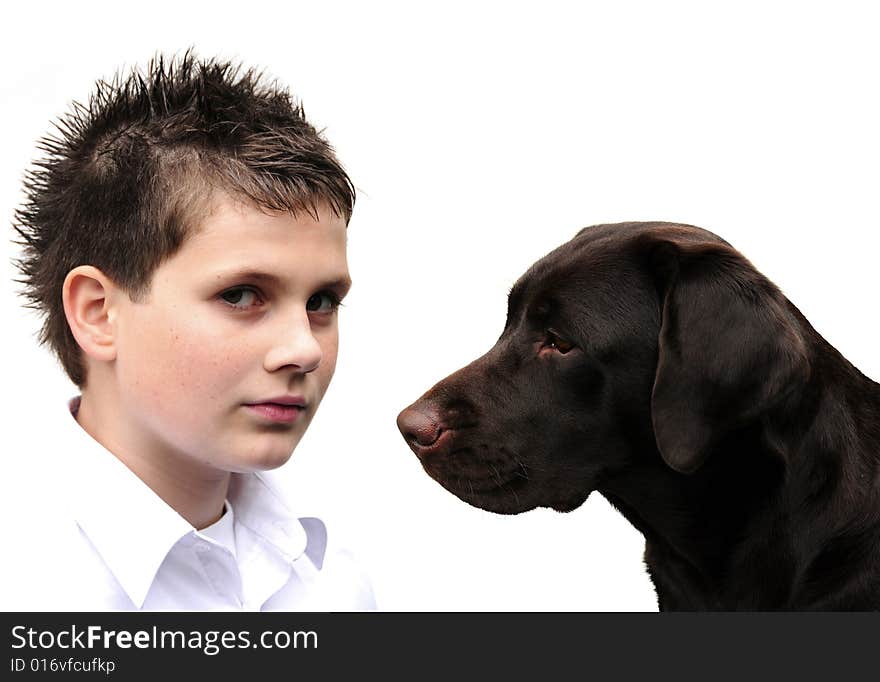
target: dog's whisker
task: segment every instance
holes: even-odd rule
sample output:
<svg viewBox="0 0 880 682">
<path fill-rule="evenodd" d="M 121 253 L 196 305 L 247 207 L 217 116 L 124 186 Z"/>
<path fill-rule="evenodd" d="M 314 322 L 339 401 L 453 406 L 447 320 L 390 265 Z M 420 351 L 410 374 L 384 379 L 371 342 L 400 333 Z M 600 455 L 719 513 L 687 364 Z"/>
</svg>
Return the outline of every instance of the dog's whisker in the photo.
<svg viewBox="0 0 880 682">
<path fill-rule="evenodd" d="M 533 464 L 526 465 L 515 453 L 509 451 L 502 447 L 500 451 L 514 461 L 521 469 L 525 475 L 525 478 L 528 479 L 528 471 L 533 470 L 539 472 L 544 472 L 549 470 L 544 467 L 540 467 Z"/>
<path fill-rule="evenodd" d="M 497 483 L 498 483 L 499 487 L 503 487 L 504 483 L 498 470 L 493 464 L 487 463 L 487 465 L 492 471 Z"/>
<path fill-rule="evenodd" d="M 518 495 L 516 491 L 513 487 L 507 485 L 505 486 L 513 495 L 517 506 L 521 505 L 520 504 L 520 503 Z"/>
<path fill-rule="evenodd" d="M 525 480 L 529 480 L 528 472 L 526 468 L 520 460 L 515 456 L 511 455 L 512 460 L 513 460 L 517 467 L 513 472 L 514 476 L 521 478 Z"/>
</svg>

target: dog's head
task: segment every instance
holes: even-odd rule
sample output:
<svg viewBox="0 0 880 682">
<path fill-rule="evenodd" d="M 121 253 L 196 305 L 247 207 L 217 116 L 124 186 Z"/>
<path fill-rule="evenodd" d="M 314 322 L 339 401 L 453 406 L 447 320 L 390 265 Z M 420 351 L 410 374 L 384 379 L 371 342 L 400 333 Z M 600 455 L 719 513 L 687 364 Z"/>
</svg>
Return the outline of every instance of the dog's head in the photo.
<svg viewBox="0 0 880 682">
<path fill-rule="evenodd" d="M 443 380 L 398 416 L 398 426 L 428 474 L 467 503 L 498 513 L 517 513 L 543 505 L 565 511 L 578 507 L 606 476 L 622 471 L 640 458 L 655 457 L 676 472 L 688 474 L 700 468 L 719 440 L 773 410 L 807 380 L 809 363 L 795 308 L 740 254 L 716 235 L 695 227 L 665 223 L 632 223 L 589 227 L 533 265 L 510 290 L 506 327 L 494 347 L 485 355 Z"/>
</svg>

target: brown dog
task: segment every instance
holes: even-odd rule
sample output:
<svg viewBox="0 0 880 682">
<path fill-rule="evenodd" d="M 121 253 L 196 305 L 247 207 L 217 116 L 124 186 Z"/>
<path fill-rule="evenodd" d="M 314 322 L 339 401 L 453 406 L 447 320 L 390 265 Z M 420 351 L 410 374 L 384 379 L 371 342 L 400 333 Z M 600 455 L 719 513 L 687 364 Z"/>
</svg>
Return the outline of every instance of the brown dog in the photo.
<svg viewBox="0 0 880 682">
<path fill-rule="evenodd" d="M 666 223 L 631 223 L 590 227 L 533 265 L 511 290 L 504 334 L 487 354 L 442 381 L 399 415 L 398 426 L 428 474 L 467 503 L 498 513 L 519 513 L 542 505 L 566 512 L 580 506 L 594 489 L 606 497 L 646 538 L 645 560 L 662 609 L 880 609 L 880 385 L 868 379 L 827 343 L 778 289 L 725 241 L 700 228 Z"/>
</svg>

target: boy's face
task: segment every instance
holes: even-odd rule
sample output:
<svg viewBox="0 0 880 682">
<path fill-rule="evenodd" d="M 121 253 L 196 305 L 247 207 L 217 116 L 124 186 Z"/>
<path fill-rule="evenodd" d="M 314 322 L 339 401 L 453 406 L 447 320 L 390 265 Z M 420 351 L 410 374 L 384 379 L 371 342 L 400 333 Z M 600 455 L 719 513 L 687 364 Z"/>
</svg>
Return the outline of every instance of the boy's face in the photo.
<svg viewBox="0 0 880 682">
<path fill-rule="evenodd" d="M 148 295 L 141 303 L 124 297 L 116 311 L 117 347 L 114 376 L 124 434 L 117 434 L 142 453 L 153 453 L 169 462 L 206 465 L 211 469 L 240 472 L 274 468 L 286 462 L 311 421 L 334 372 L 338 350 L 337 304 L 350 285 L 346 256 L 346 223 L 327 209 L 319 210 L 317 222 L 311 215 L 266 214 L 253 207 L 223 199 L 178 251 L 155 270 Z"/>
</svg>

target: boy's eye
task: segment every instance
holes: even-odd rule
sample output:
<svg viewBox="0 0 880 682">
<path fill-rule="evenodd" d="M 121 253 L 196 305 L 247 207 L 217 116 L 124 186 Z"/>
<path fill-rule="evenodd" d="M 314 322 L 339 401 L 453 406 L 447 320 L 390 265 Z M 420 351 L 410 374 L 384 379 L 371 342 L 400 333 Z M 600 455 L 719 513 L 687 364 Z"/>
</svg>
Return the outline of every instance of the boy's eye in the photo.
<svg viewBox="0 0 880 682">
<path fill-rule="evenodd" d="M 232 307 L 244 309 L 255 305 L 259 300 L 258 293 L 252 289 L 244 287 L 237 287 L 225 291 L 220 294 L 221 298 Z"/>
<path fill-rule="evenodd" d="M 340 304 L 339 298 L 331 292 L 321 292 L 310 297 L 307 302 L 306 307 L 307 311 L 311 312 L 324 313 L 332 312 L 338 308 Z"/>
</svg>

